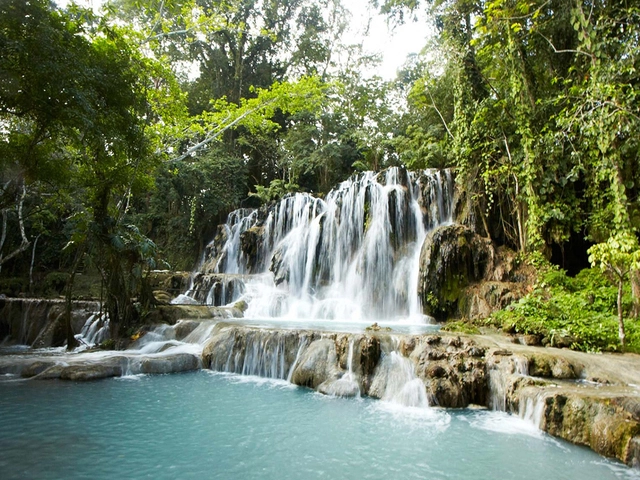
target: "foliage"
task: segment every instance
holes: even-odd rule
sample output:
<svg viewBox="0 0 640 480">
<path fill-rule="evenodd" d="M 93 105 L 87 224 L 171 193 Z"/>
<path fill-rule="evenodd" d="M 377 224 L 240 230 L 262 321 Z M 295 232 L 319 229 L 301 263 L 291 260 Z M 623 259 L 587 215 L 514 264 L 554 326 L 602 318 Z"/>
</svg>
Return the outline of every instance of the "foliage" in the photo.
<svg viewBox="0 0 640 480">
<path fill-rule="evenodd" d="M 526 252 L 539 251 L 548 257 L 554 245 L 562 247 L 575 235 L 587 236 L 592 243 L 606 241 L 610 230 L 634 230 L 640 226 L 638 203 L 639 167 L 639 143 L 633 133 L 640 127 L 638 85 L 640 54 L 637 38 L 640 15 L 636 2 L 595 2 L 547 0 L 422 1 L 389 0 L 380 2 L 383 10 L 400 22 L 421 7 L 428 9 L 436 34 L 416 68 L 418 76 L 413 82 L 407 98 L 409 108 L 395 141 L 402 160 L 412 166 L 457 166 L 457 179 L 467 193 L 470 210 L 480 229 L 497 241 Z"/>
<path fill-rule="evenodd" d="M 541 275 L 541 279 L 532 292 L 505 310 L 495 313 L 488 322 L 508 331 L 525 334 L 535 334 L 543 336 L 546 342 L 553 344 L 558 342 L 557 338 L 562 337 L 571 343 L 571 348 L 588 351 L 617 351 L 620 347 L 618 340 L 618 325 L 616 313 L 617 290 L 598 269 L 585 269 L 574 278 L 568 277 L 564 271 L 553 267 L 548 267 L 547 271 Z M 634 351 L 640 351 L 640 326 L 635 321 L 629 324 L 628 349 Z M 623 300 L 623 309 L 628 312 L 632 303 L 630 291 L 625 289 Z"/>
<path fill-rule="evenodd" d="M 196 159 L 191 159 L 178 162 L 169 162 L 161 166 L 156 173 L 154 190 L 136 201 L 134 206 L 135 220 L 149 237 L 153 238 L 170 268 L 189 271 L 198 260 L 197 254 L 204 246 L 202 242 L 207 241 L 213 236 L 216 225 L 225 221 L 227 213 L 238 205 L 246 195 L 246 170 L 241 158 L 230 156 L 223 148 L 211 149 Z"/>
<path fill-rule="evenodd" d="M 256 193 L 250 193 L 250 195 L 259 198 L 262 203 L 268 204 L 276 201 L 288 194 L 299 190 L 299 186 L 292 183 L 286 183 L 280 179 L 272 180 L 268 188 L 260 185 L 256 185 Z"/>
<path fill-rule="evenodd" d="M 620 343 L 624 348 L 626 336 L 622 300 L 624 284 L 629 278 L 632 271 L 640 269 L 640 249 L 637 238 L 634 234 L 627 232 L 620 232 L 611 236 L 606 242 L 594 245 L 587 251 L 590 255 L 589 260 L 593 266 L 598 266 L 600 270 L 611 276 L 613 281 L 617 284 L 618 289 L 617 306 L 618 312 L 619 334 Z"/>
</svg>

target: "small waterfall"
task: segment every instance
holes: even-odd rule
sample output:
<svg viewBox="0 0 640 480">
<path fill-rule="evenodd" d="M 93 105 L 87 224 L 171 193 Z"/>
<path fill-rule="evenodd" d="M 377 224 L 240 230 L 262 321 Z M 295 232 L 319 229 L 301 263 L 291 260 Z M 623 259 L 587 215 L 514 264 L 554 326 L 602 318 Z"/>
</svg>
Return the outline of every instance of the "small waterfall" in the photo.
<svg viewBox="0 0 640 480">
<path fill-rule="evenodd" d="M 437 226 L 451 223 L 453 212 L 453 177 L 449 171 L 426 170 L 418 173 L 395 167 L 380 173 L 366 172 L 355 176 L 339 185 L 322 199 L 303 193 L 290 195 L 268 210 L 253 210 L 241 209 L 231 213 L 222 231 L 210 245 L 207 265 L 215 265 L 214 272 L 220 274 L 263 273 L 243 279 L 246 289 L 242 298 L 248 302 L 247 318 L 285 318 L 334 319 L 362 321 L 408 318 L 425 321 L 417 293 L 420 251 L 427 233 Z M 200 302 L 211 304 L 215 296 L 210 289 Z M 195 299 L 194 286 L 187 295 Z"/>
<path fill-rule="evenodd" d="M 429 404 L 425 386 L 422 380 L 416 377 L 414 367 L 410 360 L 394 350 L 384 355 L 380 364 L 377 369 L 371 388 L 371 393 L 381 399 L 388 402 L 410 407 L 428 408 Z"/>
<path fill-rule="evenodd" d="M 240 245 L 241 235 L 256 224 L 257 218 L 257 211 L 249 209 L 239 209 L 232 212 L 228 215 L 227 223 L 224 225 L 226 241 L 223 246 L 222 251 L 214 268 L 214 273 L 226 273 L 230 274 L 247 273 L 247 262 Z"/>
<path fill-rule="evenodd" d="M 525 420 L 532 424 L 537 428 L 541 428 L 544 416 L 545 404 L 544 392 L 540 392 L 536 389 L 531 390 L 526 387 L 522 388 L 520 382 L 525 381 L 529 374 L 529 361 L 527 357 L 519 355 L 514 355 L 507 357 L 500 357 L 497 361 L 495 356 L 489 363 L 489 407 L 494 410 L 515 413 Z M 519 393 L 514 394 L 515 390 Z"/>
<path fill-rule="evenodd" d="M 532 396 L 527 396 L 524 398 L 520 398 L 519 407 L 519 416 L 533 425 L 538 428 L 542 428 L 542 424 L 544 416 L 545 406 L 545 399 L 544 392 L 540 392 L 536 391 Z"/>
<path fill-rule="evenodd" d="M 244 335 L 234 335 L 229 339 L 224 339 L 224 348 L 214 351 L 210 361 L 210 368 L 216 371 L 256 376 L 273 379 L 286 380 L 290 379 L 292 372 L 296 365 L 301 354 L 307 344 L 307 339 L 305 335 L 298 336 L 295 332 L 275 332 L 259 330 L 254 330 Z M 293 351 L 297 352 L 293 359 Z"/>
<path fill-rule="evenodd" d="M 302 335 L 300 341 L 296 355 L 293 363 L 292 364 L 286 379 L 289 382 L 291 382 L 293 373 L 299 361 L 302 352 L 308 345 L 308 340 L 306 335 Z"/>
<path fill-rule="evenodd" d="M 336 396 L 345 397 L 361 397 L 361 391 L 358 376 L 354 373 L 353 368 L 354 344 L 354 340 L 352 337 L 349 341 L 347 356 L 347 371 L 337 380 L 331 383 L 331 385 L 326 388 L 325 393 Z"/>
<path fill-rule="evenodd" d="M 109 319 L 106 312 L 101 313 L 97 312 L 89 317 L 82 328 L 81 333 L 75 335 L 76 340 L 78 340 L 81 345 L 91 347 L 99 344 L 110 338 Z"/>
</svg>

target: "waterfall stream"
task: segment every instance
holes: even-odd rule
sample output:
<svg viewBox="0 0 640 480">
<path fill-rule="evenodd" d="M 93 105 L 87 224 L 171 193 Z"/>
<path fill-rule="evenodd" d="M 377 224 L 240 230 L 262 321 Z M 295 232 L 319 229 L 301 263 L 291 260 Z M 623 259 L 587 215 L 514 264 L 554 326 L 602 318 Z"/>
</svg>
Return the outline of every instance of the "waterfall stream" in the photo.
<svg viewBox="0 0 640 480">
<path fill-rule="evenodd" d="M 248 306 L 245 318 L 315 319 L 363 321 L 400 319 L 421 322 L 425 320 L 417 293 L 421 248 L 427 233 L 437 226 L 451 223 L 453 212 L 453 177 L 449 171 L 426 170 L 422 172 L 409 172 L 401 168 L 391 168 L 382 173 L 365 172 L 342 183 L 323 199 L 304 193 L 290 195 L 268 210 L 239 209 L 229 214 L 228 220 L 209 247 L 210 254 L 198 268 L 197 281 L 175 303 L 189 303 L 194 299 L 212 305 L 246 300 Z M 235 288 L 232 295 L 215 293 L 214 288 L 227 293 L 224 277 L 231 274 L 242 277 L 243 288 Z"/>
</svg>

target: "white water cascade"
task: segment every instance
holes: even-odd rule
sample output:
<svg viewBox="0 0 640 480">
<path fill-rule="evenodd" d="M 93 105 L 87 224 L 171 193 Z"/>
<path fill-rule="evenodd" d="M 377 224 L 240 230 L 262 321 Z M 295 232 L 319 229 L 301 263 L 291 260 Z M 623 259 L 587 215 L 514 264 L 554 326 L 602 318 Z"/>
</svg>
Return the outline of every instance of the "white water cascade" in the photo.
<svg viewBox="0 0 640 480">
<path fill-rule="evenodd" d="M 245 287 L 233 301 L 241 299 L 248 303 L 245 318 L 325 319 L 332 320 L 359 321 L 408 319 L 423 322 L 422 308 L 417 293 L 421 247 L 428 232 L 438 226 L 451 223 L 453 211 L 453 178 L 449 171 L 428 170 L 421 172 L 409 172 L 402 168 L 391 168 L 382 173 L 365 172 L 342 183 L 323 199 L 300 193 L 289 196 L 267 211 L 242 209 L 232 212 L 223 231 L 210 246 L 214 252 L 199 269 L 212 274 L 242 274 Z M 246 247 L 250 233 L 253 247 Z M 214 297 L 210 294 L 201 296 L 210 300 Z"/>
</svg>

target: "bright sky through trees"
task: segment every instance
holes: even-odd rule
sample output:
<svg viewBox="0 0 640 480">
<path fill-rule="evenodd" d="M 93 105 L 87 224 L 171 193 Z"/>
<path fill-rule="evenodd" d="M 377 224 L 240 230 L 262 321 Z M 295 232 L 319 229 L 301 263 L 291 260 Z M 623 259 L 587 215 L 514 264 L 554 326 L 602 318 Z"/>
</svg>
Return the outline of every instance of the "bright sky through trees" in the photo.
<svg viewBox="0 0 640 480">
<path fill-rule="evenodd" d="M 387 80 L 394 79 L 397 71 L 405 62 L 408 54 L 420 52 L 424 45 L 428 34 L 426 23 L 423 18 L 416 22 L 409 21 L 404 24 L 395 26 L 388 22 L 387 17 L 380 15 L 375 7 L 371 5 L 370 0 L 351 0 L 345 3 L 353 15 L 346 41 L 358 44 L 362 42 L 365 52 L 373 54 L 378 53 L 382 55 L 380 66 L 371 73 L 378 75 Z M 77 4 L 98 10 L 103 0 L 76 0 Z M 57 4 L 62 7 L 68 4 L 70 0 L 56 0 Z"/>
</svg>

